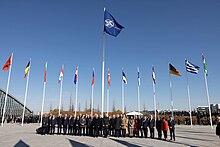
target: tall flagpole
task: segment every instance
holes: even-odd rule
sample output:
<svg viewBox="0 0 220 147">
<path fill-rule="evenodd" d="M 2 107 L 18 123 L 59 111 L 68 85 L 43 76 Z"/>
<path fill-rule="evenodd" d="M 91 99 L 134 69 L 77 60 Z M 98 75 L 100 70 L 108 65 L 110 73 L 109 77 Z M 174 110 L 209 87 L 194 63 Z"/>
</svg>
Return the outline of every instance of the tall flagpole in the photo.
<svg viewBox="0 0 220 147">
<path fill-rule="evenodd" d="M 208 85 L 207 80 L 206 73 L 204 72 L 205 79 L 206 91 L 208 104 L 209 110 L 210 121 L 211 127 L 213 130 L 212 119 L 211 113 L 210 102 L 209 93 L 208 89 Z"/>
<path fill-rule="evenodd" d="M 174 120 L 173 107 L 173 102 L 172 91 L 172 87 L 171 76 L 169 72 L 170 85 L 170 89 L 171 101 L 171 109 L 172 117 Z"/>
<path fill-rule="evenodd" d="M 107 116 L 109 112 L 109 97 L 110 93 L 109 88 L 108 86 L 107 93 Z"/>
<path fill-rule="evenodd" d="M 138 83 L 138 111 L 140 114 L 140 85 Z"/>
<path fill-rule="evenodd" d="M 23 127 L 24 119 L 25 112 L 26 102 L 28 90 L 29 77 L 30 73 L 31 63 L 30 61 L 30 68 L 29 69 L 27 78 L 26 83 L 26 88 L 25 95 L 24 104 L 23 111 L 22 120 L 22 124 L 21 124 Z M 31 62 L 31 59 L 30 60 Z"/>
<path fill-rule="evenodd" d="M 122 79 L 122 112 L 124 115 L 124 83 Z"/>
<path fill-rule="evenodd" d="M 41 120 L 40 118 L 41 122 L 40 120 L 40 126 L 42 126 L 43 110 L 44 106 L 45 92 L 46 85 L 46 81 L 44 81 L 43 94 L 42 102 L 41 113 Z M 47 69 L 47 61 L 46 63 L 45 67 L 46 65 L 46 71 Z M 59 113 L 60 115 L 60 112 Z"/>
<path fill-rule="evenodd" d="M 152 82 L 153 86 L 153 90 L 154 102 L 154 106 L 155 120 L 156 120 L 156 114 L 157 116 L 156 109 L 156 89 L 154 81 Z M 156 121 L 154 122 L 156 123 Z"/>
<path fill-rule="evenodd" d="M 7 100 L 9 87 L 10 81 L 11 70 L 12 66 L 13 54 L 12 52 L 11 64 L 9 69 L 9 73 L 8 78 L 6 92 L 5 99 L 3 111 L 2 121 L 1 126 L 5 125 L 4 124 L 4 119 L 5 115 L 6 107 Z"/>
<path fill-rule="evenodd" d="M 77 103 L 78 96 L 77 98 L 78 94 L 78 80 L 77 78 L 76 85 L 76 93 L 75 106 L 75 117 L 77 112 L 77 108 L 78 102 Z"/>
<path fill-rule="evenodd" d="M 190 114 L 190 118 L 191 128 L 192 126 L 192 118 L 191 105 L 190 91 L 190 89 L 188 79 L 188 73 L 186 69 L 186 74 L 187 84 L 188 98 L 189 104 Z"/>
<path fill-rule="evenodd" d="M 63 81 L 63 77 L 62 76 L 61 81 L 60 85 L 61 83 L 60 88 L 60 93 L 59 106 L 59 116 L 60 114 L 61 109 L 61 105 L 62 93 L 62 89 Z"/>
<path fill-rule="evenodd" d="M 94 93 L 94 83 L 92 86 L 92 94 L 91 107 L 91 115 L 93 116 L 94 103 L 94 97 L 93 99 Z"/>
</svg>

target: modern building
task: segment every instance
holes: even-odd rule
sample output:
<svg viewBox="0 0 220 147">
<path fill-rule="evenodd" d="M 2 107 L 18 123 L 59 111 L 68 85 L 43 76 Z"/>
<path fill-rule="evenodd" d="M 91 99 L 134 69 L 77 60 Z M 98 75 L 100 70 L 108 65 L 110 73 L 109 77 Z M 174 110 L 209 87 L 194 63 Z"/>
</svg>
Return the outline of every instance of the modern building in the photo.
<svg viewBox="0 0 220 147">
<path fill-rule="evenodd" d="M 22 116 L 23 112 L 24 104 L 23 104 L 12 95 L 10 94 L 8 94 L 7 102 L 6 105 L 5 118 L 9 117 L 13 117 Z M 2 117 L 3 113 L 4 106 L 6 93 L 3 89 L 0 89 L 0 117 Z M 29 115 L 33 113 L 28 107 L 25 107 L 25 115 Z"/>
</svg>

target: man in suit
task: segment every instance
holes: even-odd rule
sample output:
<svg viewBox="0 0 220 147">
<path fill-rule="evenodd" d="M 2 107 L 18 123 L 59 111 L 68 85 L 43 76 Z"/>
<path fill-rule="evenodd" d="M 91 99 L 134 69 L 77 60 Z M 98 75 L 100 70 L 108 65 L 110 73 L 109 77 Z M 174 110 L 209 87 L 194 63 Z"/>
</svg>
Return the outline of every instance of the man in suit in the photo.
<svg viewBox="0 0 220 147">
<path fill-rule="evenodd" d="M 70 115 L 68 123 L 68 135 L 73 135 L 73 127 L 74 123 L 72 115 Z"/>
<path fill-rule="evenodd" d="M 138 137 L 144 138 L 143 137 L 143 126 L 142 121 L 143 123 L 143 118 L 140 114 L 139 119 L 138 123 L 139 121 L 139 127 L 138 125 L 139 130 L 138 135 L 139 133 L 140 131 L 141 136 Z"/>
<path fill-rule="evenodd" d="M 80 137 L 81 135 L 85 136 L 85 133 L 86 121 L 85 115 L 82 115 L 81 119 L 80 117 Z"/>
<path fill-rule="evenodd" d="M 54 114 L 51 119 L 51 134 L 54 135 L 55 131 L 55 127 L 57 123 L 57 120 Z"/>
<path fill-rule="evenodd" d="M 151 117 L 149 121 L 150 134 L 150 138 L 154 138 L 154 130 L 155 124 L 155 120 L 151 114 Z"/>
<path fill-rule="evenodd" d="M 45 114 L 42 119 L 42 135 L 43 135 L 47 134 L 48 130 L 48 118 L 46 114 Z"/>
<path fill-rule="evenodd" d="M 120 132 L 122 120 L 121 119 L 119 116 L 119 114 L 117 114 L 117 117 L 116 117 L 114 122 L 115 126 L 115 137 L 120 137 L 121 136 Z"/>
<path fill-rule="evenodd" d="M 98 133 L 99 129 L 100 121 L 97 114 L 95 114 L 95 117 L 93 119 L 93 124 L 92 122 L 93 126 L 94 132 L 94 137 L 98 137 Z"/>
<path fill-rule="evenodd" d="M 63 135 L 66 135 L 68 123 L 69 123 L 69 119 L 67 115 L 68 114 L 65 114 L 63 120 Z"/>
<path fill-rule="evenodd" d="M 58 124 L 57 134 L 60 135 L 62 131 L 62 127 L 63 119 L 62 114 L 59 114 L 58 118 L 57 116 L 57 126 Z"/>
<path fill-rule="evenodd" d="M 168 117 L 170 118 L 168 122 L 168 124 L 170 132 L 170 140 L 172 140 L 172 138 L 175 142 L 175 122 L 173 118 L 171 117 L 173 116 Z"/>
<path fill-rule="evenodd" d="M 149 121 L 147 117 L 148 116 L 144 116 L 144 118 L 142 122 L 142 124 L 144 132 L 144 137 L 147 138 L 148 136 L 148 131 Z"/>
<path fill-rule="evenodd" d="M 103 123 L 102 121 L 103 127 L 103 134 L 105 138 L 108 136 L 108 131 L 109 123 L 109 119 L 108 114 L 105 114 L 105 117 L 103 119 Z"/>
<path fill-rule="evenodd" d="M 51 112 L 48 118 L 48 134 L 52 134 L 51 122 L 52 118 L 52 115 Z"/>
<path fill-rule="evenodd" d="M 162 129 L 161 125 L 162 127 L 162 122 L 159 116 L 158 117 L 156 121 L 156 127 L 158 134 L 158 139 L 162 139 Z"/>
</svg>

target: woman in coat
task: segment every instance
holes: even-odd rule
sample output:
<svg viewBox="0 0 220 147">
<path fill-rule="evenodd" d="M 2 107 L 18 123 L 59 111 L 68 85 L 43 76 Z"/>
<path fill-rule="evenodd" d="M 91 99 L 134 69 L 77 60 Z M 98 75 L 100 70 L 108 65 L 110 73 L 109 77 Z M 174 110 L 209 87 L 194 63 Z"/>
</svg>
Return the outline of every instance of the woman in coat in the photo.
<svg viewBox="0 0 220 147">
<path fill-rule="evenodd" d="M 139 131 L 139 120 L 137 116 L 135 116 L 134 123 L 135 123 L 134 126 L 134 137 L 136 134 L 139 138 L 139 133 L 138 135 Z"/>
<path fill-rule="evenodd" d="M 125 137 L 126 136 L 126 132 L 128 125 L 128 120 L 126 116 L 124 114 L 122 117 L 122 137 Z"/>
<path fill-rule="evenodd" d="M 132 115 L 131 117 L 128 121 L 129 132 L 129 136 L 132 137 L 133 137 L 134 124 L 134 120 Z"/>
<path fill-rule="evenodd" d="M 168 124 L 168 123 L 164 117 L 163 116 L 161 126 L 164 136 L 164 140 L 168 139 L 167 138 Z"/>
</svg>

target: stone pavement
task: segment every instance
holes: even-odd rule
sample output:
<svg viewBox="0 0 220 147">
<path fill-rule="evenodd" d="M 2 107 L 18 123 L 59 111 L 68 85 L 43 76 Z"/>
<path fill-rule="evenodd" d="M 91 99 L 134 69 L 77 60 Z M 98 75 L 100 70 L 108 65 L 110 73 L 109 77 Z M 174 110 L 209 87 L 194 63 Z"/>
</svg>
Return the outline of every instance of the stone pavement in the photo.
<svg viewBox="0 0 220 147">
<path fill-rule="evenodd" d="M 155 139 L 133 138 L 118 138 L 112 137 L 108 138 L 104 138 L 98 137 L 100 138 L 87 137 L 56 135 L 44 135 L 46 136 L 36 134 L 35 131 L 39 126 L 39 124 L 25 124 L 23 127 L 18 124 L 5 124 L 2 128 L 0 125 L 0 147 L 29 147 L 27 146 L 36 147 L 94 147 L 120 147 L 124 146 L 139 147 L 174 147 L 189 146 L 193 147 L 197 146 L 212 147 L 220 147 L 220 138 L 215 135 L 215 126 L 213 130 L 210 129 L 210 126 L 194 126 L 191 129 L 190 126 L 176 126 L 176 140 L 175 142 L 159 140 Z"/>
</svg>

